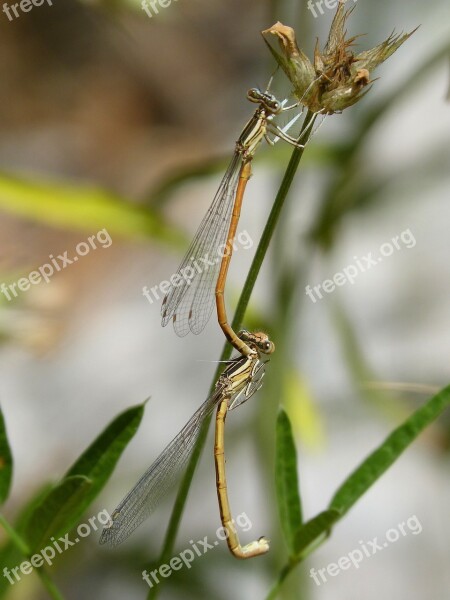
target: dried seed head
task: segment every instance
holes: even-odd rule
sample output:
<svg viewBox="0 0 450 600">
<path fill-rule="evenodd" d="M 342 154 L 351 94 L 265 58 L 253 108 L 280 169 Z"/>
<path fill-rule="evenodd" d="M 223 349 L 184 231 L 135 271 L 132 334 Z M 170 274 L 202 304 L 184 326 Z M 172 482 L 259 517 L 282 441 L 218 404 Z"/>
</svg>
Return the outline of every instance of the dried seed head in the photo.
<svg viewBox="0 0 450 600">
<path fill-rule="evenodd" d="M 277 36 L 282 53 L 275 51 L 265 38 L 271 52 L 294 86 L 294 92 L 302 104 L 313 112 L 321 112 L 329 114 L 340 112 L 359 101 L 371 87 L 364 90 L 371 82 L 371 72 L 394 53 L 414 32 L 398 35 L 391 34 L 386 40 L 374 48 L 356 55 L 351 51 L 357 36 L 346 39 L 345 24 L 354 7 L 348 10 L 344 8 L 346 0 L 340 0 L 324 50 L 320 52 L 318 40 L 316 45 L 313 64 L 298 46 L 293 29 L 279 22 L 261 33 Z"/>
</svg>

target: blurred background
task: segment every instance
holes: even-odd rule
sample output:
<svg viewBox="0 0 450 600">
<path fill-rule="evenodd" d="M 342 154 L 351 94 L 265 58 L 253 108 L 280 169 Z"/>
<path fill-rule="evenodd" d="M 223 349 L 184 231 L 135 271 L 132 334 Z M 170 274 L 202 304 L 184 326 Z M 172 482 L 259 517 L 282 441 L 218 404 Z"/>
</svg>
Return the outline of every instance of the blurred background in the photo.
<svg viewBox="0 0 450 600">
<path fill-rule="evenodd" d="M 58 255 L 106 228 L 113 244 L 92 250 L 75 264 L 10 300 L 0 293 L 0 399 L 15 460 L 14 487 L 4 512 L 11 521 L 41 485 L 60 476 L 115 415 L 150 396 L 142 426 L 125 452 L 111 480 L 85 518 L 114 507 L 205 398 L 224 342 L 213 318 L 201 336 L 177 337 L 171 327 L 160 328 L 160 302 L 149 303 L 141 291 L 171 277 L 212 199 L 237 138 L 254 107 L 244 99 L 248 87 L 265 86 L 275 66 L 259 32 L 279 20 L 294 27 L 302 49 L 312 58 L 316 38 L 325 43 L 334 10 L 310 11 L 305 1 L 175 0 L 150 18 L 135 0 L 96 1 L 55 0 L 9 19 L 4 10 L 0 18 L 0 283 L 11 284 Z M 266 329 L 277 345 L 260 394 L 227 419 L 227 463 L 231 504 L 235 514 L 245 512 L 253 524 L 243 542 L 266 534 L 272 541 L 268 556 L 243 563 L 233 559 L 223 543 L 165 581 L 160 598 L 264 598 L 286 558 L 275 502 L 273 463 L 276 412 L 281 403 L 293 422 L 299 455 L 299 475 L 306 518 L 323 510 L 339 484 L 402 420 L 449 380 L 450 335 L 449 200 L 450 166 L 450 6 L 445 0 L 358 2 L 348 24 L 349 35 L 361 34 L 357 49 L 371 48 L 396 31 L 419 29 L 378 71 L 373 89 L 358 105 L 327 119 L 305 152 L 272 246 L 253 295 L 245 326 Z M 331 538 L 286 581 L 281 597 L 304 600 L 449 597 L 449 415 L 432 426 L 336 527 Z M 97 532 L 60 557 L 54 567 L 55 578 L 66 599 L 145 599 L 148 589 L 140 574 L 159 554 L 172 505 L 170 498 L 122 547 L 112 551 L 99 546 Z M 227 301 L 231 314 L 292 150 L 281 142 L 274 148 L 262 147 L 255 159 L 239 230 L 250 233 L 253 249 L 238 251 L 231 265 Z M 174 552 L 189 548 L 189 540 L 215 536 L 218 520 L 211 431 L 189 497 Z M 318 587 L 308 575 L 310 568 L 320 569 L 415 514 L 423 527 L 421 535 L 408 535 L 376 555 Z M 408 229 L 416 241 L 314 304 L 304 291 L 322 282 Z M 37 576 L 31 575 L 3 591 L 4 598 L 35 600 L 48 597 Z M 280 73 L 276 85 L 288 88 Z"/>
</svg>

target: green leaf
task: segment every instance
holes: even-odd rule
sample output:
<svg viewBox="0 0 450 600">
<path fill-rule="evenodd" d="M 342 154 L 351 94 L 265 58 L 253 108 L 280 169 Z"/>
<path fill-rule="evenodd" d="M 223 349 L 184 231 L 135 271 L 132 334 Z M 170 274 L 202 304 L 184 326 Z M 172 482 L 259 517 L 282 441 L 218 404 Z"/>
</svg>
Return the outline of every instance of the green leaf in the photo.
<svg viewBox="0 0 450 600">
<path fill-rule="evenodd" d="M 0 505 L 4 503 L 9 495 L 12 479 L 13 460 L 11 450 L 8 441 L 5 422 L 1 408 L 0 409 Z"/>
<path fill-rule="evenodd" d="M 299 557 L 303 553 L 315 542 L 319 542 L 321 538 L 328 534 L 333 524 L 341 518 L 341 512 L 335 509 L 331 509 L 322 512 L 306 523 L 296 532 L 295 539 L 295 545 L 297 557 Z"/>
<path fill-rule="evenodd" d="M 91 481 L 83 476 L 74 476 L 63 480 L 53 488 L 49 492 L 34 509 L 29 516 L 28 521 L 24 529 L 24 537 L 29 546 L 30 555 L 44 548 L 52 536 L 57 537 L 70 531 L 76 523 L 79 513 L 79 506 L 84 500 L 92 485 Z"/>
<path fill-rule="evenodd" d="M 0 173 L 0 209 L 53 226 L 91 233 L 106 228 L 110 235 L 135 240 L 152 238 L 179 246 L 184 245 L 184 237 L 174 228 L 168 225 L 158 213 L 125 200 L 112 193 L 91 185 L 74 185 L 51 182 L 33 182 Z"/>
<path fill-rule="evenodd" d="M 45 483 L 47 484 L 42 485 L 38 490 L 20 511 L 16 519 L 15 524 L 15 528 L 18 533 L 22 535 L 24 531 L 29 519 L 31 514 L 35 511 L 36 507 L 40 505 L 45 497 L 54 489 L 54 484 L 50 483 Z"/>
<path fill-rule="evenodd" d="M 144 403 L 128 409 L 117 416 L 83 453 L 67 472 L 65 478 L 76 476 L 83 476 L 90 479 L 92 483 L 89 491 L 84 497 L 79 506 L 78 514 L 79 518 L 89 505 L 101 491 L 111 475 L 124 450 L 139 428 L 144 412 Z"/>
<path fill-rule="evenodd" d="M 290 555 L 295 555 L 297 551 L 295 544 L 295 533 L 299 528 L 302 523 L 302 514 L 297 471 L 297 461 L 296 450 L 290 421 L 288 416 L 284 410 L 281 410 L 278 415 L 276 427 L 276 440 L 275 473 L 278 507 L 283 534 L 289 549 Z"/>
<path fill-rule="evenodd" d="M 86 509 L 103 488 L 127 445 L 138 429 L 144 412 L 144 404 L 128 409 L 116 417 L 85 451 L 71 467 L 61 482 L 56 486 L 45 486 L 23 510 L 16 522 L 15 528 L 29 545 L 31 553 L 44 547 L 51 536 L 64 535 L 72 529 Z M 10 541 L 0 552 L 0 564 L 14 567 L 24 558 L 15 546 Z M 7 591 L 0 580 L 0 597 Z"/>
<path fill-rule="evenodd" d="M 399 457 L 427 426 L 433 422 L 450 404 L 450 386 L 447 386 L 431 399 L 388 436 L 381 446 L 372 453 L 350 476 L 337 491 L 330 504 L 330 508 L 334 508 L 345 514 L 356 502 Z"/>
</svg>

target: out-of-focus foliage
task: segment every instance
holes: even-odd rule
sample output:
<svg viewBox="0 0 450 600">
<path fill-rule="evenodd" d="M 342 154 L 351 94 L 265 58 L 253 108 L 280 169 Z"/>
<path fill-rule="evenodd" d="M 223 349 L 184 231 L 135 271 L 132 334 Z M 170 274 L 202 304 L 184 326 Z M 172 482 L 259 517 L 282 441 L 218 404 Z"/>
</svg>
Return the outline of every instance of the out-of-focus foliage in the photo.
<svg viewBox="0 0 450 600">
<path fill-rule="evenodd" d="M 177 230 L 151 209 L 132 204 L 119 196 L 92 185 L 77 185 L 65 183 L 53 183 L 24 180 L 3 174 L 0 178 L 0 209 L 28 219 L 36 220 L 53 226 L 79 231 L 92 231 L 105 228 L 113 235 L 134 240 L 144 240 L 153 239 L 181 246 L 185 238 Z"/>
<path fill-rule="evenodd" d="M 52 539 L 67 535 L 76 525 L 106 484 L 123 452 L 135 434 L 143 417 L 144 407 L 140 405 L 129 409 L 114 419 L 83 453 L 58 483 L 44 488 L 24 507 L 14 526 L 9 525 L 0 514 L 0 522 L 10 534 L 10 540 L 0 551 L 1 566 L 11 569 L 33 555 L 42 551 Z M 6 499 L 11 476 L 12 460 L 3 419 L 0 413 L 0 458 L 6 467 L 0 471 L 0 491 L 3 491 L 2 504 Z M 7 579 L 1 579 L 0 584 L 0 596 L 4 596 L 10 588 Z M 44 566 L 37 570 L 44 583 L 48 584 L 48 577 Z M 53 594 L 51 585 L 49 591 L 52 597 L 58 597 Z"/>
</svg>

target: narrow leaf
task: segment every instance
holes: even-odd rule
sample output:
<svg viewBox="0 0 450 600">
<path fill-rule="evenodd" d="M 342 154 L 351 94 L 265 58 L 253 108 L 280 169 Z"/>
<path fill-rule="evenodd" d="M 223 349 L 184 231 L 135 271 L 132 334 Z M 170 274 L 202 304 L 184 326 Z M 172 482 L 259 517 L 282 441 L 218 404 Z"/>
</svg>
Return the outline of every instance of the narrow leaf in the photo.
<svg viewBox="0 0 450 600">
<path fill-rule="evenodd" d="M 353 505 L 396 460 L 427 426 L 433 422 L 450 404 L 450 386 L 447 386 L 420 408 L 401 425 L 390 434 L 379 448 L 374 451 L 350 476 L 337 491 L 330 504 L 330 508 L 338 509 L 343 514 L 349 510 Z"/>
<path fill-rule="evenodd" d="M 276 428 L 276 446 L 275 469 L 276 488 L 279 514 L 283 533 L 291 555 L 296 554 L 295 541 L 295 534 L 302 522 L 302 516 L 297 469 L 297 459 L 291 424 L 288 416 L 284 410 L 281 410 L 278 416 Z"/>
<path fill-rule="evenodd" d="M 5 422 L 1 408 L 0 409 L 0 505 L 4 503 L 9 495 L 12 479 L 13 460 L 11 450 L 8 441 Z"/>
<path fill-rule="evenodd" d="M 28 543 L 32 552 L 43 547 L 51 536 L 63 535 L 70 531 L 107 482 L 123 451 L 138 429 L 143 415 L 144 404 L 126 410 L 113 420 L 72 466 L 58 486 L 47 486 L 36 495 L 25 507 L 16 522 L 16 529 Z M 0 563 L 12 568 L 24 558 L 10 541 L 0 552 Z M 0 598 L 6 591 L 0 580 Z"/>
<path fill-rule="evenodd" d="M 30 515 L 24 531 L 24 537 L 29 546 L 31 554 L 44 548 L 52 536 L 58 537 L 70 531 L 76 523 L 79 512 L 79 504 L 83 502 L 92 485 L 90 480 L 82 476 L 75 476 L 64 479 L 45 496 Z"/>
<path fill-rule="evenodd" d="M 123 452 L 135 434 L 141 422 L 144 412 L 144 405 L 142 404 L 128 409 L 117 416 L 81 455 L 64 476 L 67 478 L 75 476 L 83 476 L 89 479 L 92 484 L 87 494 L 83 498 L 78 507 L 78 516 L 79 518 L 90 504 L 97 496 L 106 484 Z"/>
<path fill-rule="evenodd" d="M 297 557 L 298 557 L 314 543 L 319 541 L 321 537 L 327 535 L 333 524 L 341 517 L 341 513 L 335 509 L 330 509 L 318 514 L 318 515 L 306 523 L 296 532 L 295 539 L 295 545 Z"/>
<path fill-rule="evenodd" d="M 124 199 L 113 193 L 91 185 L 80 185 L 51 182 L 36 182 L 0 173 L 0 209 L 28 218 L 54 226 L 91 233 L 96 230 L 107 229 L 111 236 L 134 239 L 146 239 L 151 238 L 179 245 L 184 245 L 183 237 L 173 228 L 166 223 L 159 214 L 147 208 L 144 208 Z"/>
</svg>

